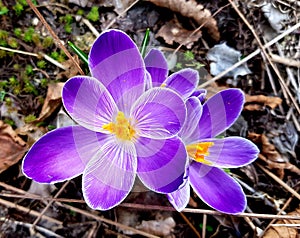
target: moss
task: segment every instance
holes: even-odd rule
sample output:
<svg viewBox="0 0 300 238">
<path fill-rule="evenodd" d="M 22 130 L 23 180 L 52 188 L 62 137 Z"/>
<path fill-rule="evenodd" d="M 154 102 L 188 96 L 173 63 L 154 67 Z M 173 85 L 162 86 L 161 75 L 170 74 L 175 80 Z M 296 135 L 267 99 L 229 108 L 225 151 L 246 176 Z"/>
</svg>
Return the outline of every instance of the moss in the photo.
<svg viewBox="0 0 300 238">
<path fill-rule="evenodd" d="M 13 9 L 18 17 L 19 16 L 20 16 L 24 10 L 24 9 L 23 5 L 18 2 L 13 6 Z"/>
<path fill-rule="evenodd" d="M 5 6 L 1 6 L 0 9 L 0 15 L 6 15 L 9 11 L 7 7 Z"/>
<path fill-rule="evenodd" d="M 24 119 L 25 123 L 30 123 L 34 121 L 35 119 L 36 121 L 36 116 L 32 114 L 27 115 Z"/>
<path fill-rule="evenodd" d="M 37 62 L 37 67 L 41 69 L 44 69 L 45 68 L 47 63 L 45 62 L 47 61 L 41 60 Z"/>
<path fill-rule="evenodd" d="M 44 38 L 42 44 L 43 47 L 46 48 L 52 47 L 54 42 L 52 37 L 48 36 Z"/>
<path fill-rule="evenodd" d="M 99 20 L 99 16 L 98 7 L 94 6 L 95 7 L 92 7 L 90 12 L 88 13 L 87 17 L 90 21 L 95 22 Z"/>
<path fill-rule="evenodd" d="M 8 45 L 12 48 L 18 48 L 19 45 L 16 39 L 12 37 L 9 37 L 7 40 Z"/>
<path fill-rule="evenodd" d="M 33 74 L 33 69 L 32 65 L 26 65 L 25 70 L 25 74 L 28 75 L 28 76 Z"/>
<path fill-rule="evenodd" d="M 21 38 L 22 34 L 22 30 L 19 28 L 15 28 L 14 31 L 14 33 L 17 38 Z"/>
<path fill-rule="evenodd" d="M 23 40 L 26 42 L 32 42 L 32 38 L 34 33 L 34 29 L 33 27 L 29 27 L 24 34 Z"/>
</svg>

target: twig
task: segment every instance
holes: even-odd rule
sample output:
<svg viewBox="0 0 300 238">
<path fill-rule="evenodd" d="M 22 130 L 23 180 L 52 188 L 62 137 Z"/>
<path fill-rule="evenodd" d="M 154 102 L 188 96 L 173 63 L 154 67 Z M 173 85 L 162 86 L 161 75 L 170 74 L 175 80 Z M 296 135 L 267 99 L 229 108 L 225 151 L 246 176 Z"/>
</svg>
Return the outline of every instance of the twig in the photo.
<svg viewBox="0 0 300 238">
<path fill-rule="evenodd" d="M 62 202 L 85 203 L 83 202 L 85 201 L 76 199 L 56 198 L 52 198 L 42 197 L 29 193 L 25 191 L 6 184 L 2 182 L 0 182 L 0 186 L 1 186 L 9 190 L 11 190 L 21 194 L 28 195 L 29 195 L 29 197 L 23 196 L 21 197 L 24 198 L 41 200 L 46 199 L 50 200 L 52 199 L 57 202 Z M 280 215 L 267 214 L 247 213 L 241 213 L 234 216 L 241 217 L 251 217 L 255 218 L 274 219 L 283 220 L 281 219 L 294 220 L 300 220 L 300 216 Z M 150 210 L 175 211 L 177 211 L 172 207 L 152 205 L 137 204 L 129 203 L 122 203 L 118 206 L 125 207 L 127 207 L 135 209 Z M 212 210 L 203 209 L 199 209 L 185 208 L 182 212 L 199 214 L 203 214 L 223 216 L 224 214 L 220 212 Z M 11 197 L 15 196 L 20 197 L 16 195 L 11 195 Z"/>
<path fill-rule="evenodd" d="M 221 78 L 229 72 L 233 70 L 243 64 L 257 55 L 261 52 L 261 49 L 258 49 L 256 50 L 241 60 L 230 67 L 226 70 L 222 72 L 206 82 L 200 85 L 199 88 L 203 88 L 209 85 L 217 80 Z M 298 22 L 298 23 L 288 29 L 284 32 L 275 37 L 274 39 L 263 45 L 263 47 L 264 49 L 268 47 L 269 47 L 294 31 L 300 27 L 300 22 Z"/>
<path fill-rule="evenodd" d="M 268 214 L 248 213 L 240 213 L 233 216 L 240 217 L 249 217 L 267 219 L 279 219 L 296 220 L 300 220 L 300 216 L 279 215 Z M 145 210 L 145 209 L 150 210 L 172 211 L 177 211 L 172 207 L 153 205 L 136 204 L 130 203 L 123 203 L 118 206 L 124 207 L 128 207 L 136 209 L 140 209 Z M 182 212 L 198 214 L 203 214 L 220 216 L 224 216 L 224 214 L 220 212 L 212 210 L 202 209 L 185 208 Z"/>
<path fill-rule="evenodd" d="M 271 172 L 266 169 L 262 166 L 260 164 L 256 163 L 258 167 L 262 170 L 269 176 L 272 178 L 284 188 L 289 192 L 295 196 L 296 198 L 300 200 L 300 194 L 295 190 L 289 186 L 285 183 L 279 178 Z"/>
<path fill-rule="evenodd" d="M 55 33 L 42 15 L 32 2 L 31 0 L 26 0 L 26 1 L 30 7 L 35 13 L 43 24 L 47 29 L 58 45 L 64 52 L 67 56 L 73 63 L 78 70 L 78 72 L 82 75 L 84 75 L 85 74 L 78 63 L 76 61 L 69 52 Z"/>
<path fill-rule="evenodd" d="M 146 237 L 153 238 L 160 238 L 158 237 L 150 234 L 136 229 L 111 220 L 95 215 L 87 211 L 65 204 L 64 204 L 57 202 L 58 205 L 62 207 L 66 208 L 70 210 L 81 214 L 96 220 L 99 221 L 104 222 L 108 224 L 113 225 L 120 228 L 125 230 L 129 230 L 135 233 Z"/>
<path fill-rule="evenodd" d="M 181 216 L 184 220 L 189 226 L 191 228 L 198 238 L 201 238 L 201 236 L 199 232 L 197 230 L 189 220 L 183 213 L 180 213 Z"/>
<path fill-rule="evenodd" d="M 33 225 L 32 224 L 19 221 L 9 219 L 6 217 L 2 217 L 1 216 L 0 221 L 4 223 L 4 222 L 8 223 L 7 222 L 21 226 L 26 227 L 30 229 L 31 229 Z M 40 226 L 36 226 L 36 230 L 37 230 L 46 234 L 50 237 L 59 238 L 64 238 L 64 237 L 57 234 L 52 231 Z"/>
<path fill-rule="evenodd" d="M 276 62 L 277 63 L 283 64 L 290 67 L 300 67 L 300 61 L 289 58 L 282 57 L 278 55 L 274 54 L 270 54 L 271 56 L 272 61 Z"/>
<path fill-rule="evenodd" d="M 189 40 L 189 38 L 198 32 L 208 21 L 207 19 L 206 21 L 205 21 L 197 28 L 192 32 L 186 40 L 177 47 L 173 53 L 173 55 L 177 53 L 182 46 L 186 44 Z M 231 4 L 228 4 L 224 5 L 225 6 L 219 8 L 211 17 L 213 18 L 214 17 L 225 8 L 229 6 Z"/>
<path fill-rule="evenodd" d="M 98 37 L 100 34 L 97 30 L 90 22 L 88 19 L 82 18 L 82 22 L 87 26 L 96 37 Z"/>
<path fill-rule="evenodd" d="M 300 108 L 294 98 L 289 89 L 285 83 L 277 67 L 275 66 L 270 57 L 267 53 L 264 47 L 254 29 L 241 12 L 236 5 L 232 0 L 228 0 L 231 4 L 234 9 L 250 30 L 255 38 L 262 52 L 266 58 L 269 64 L 272 66 L 273 70 L 278 78 L 281 85 L 283 89 L 287 94 L 292 102 L 294 106 L 300 115 Z"/>
<path fill-rule="evenodd" d="M 32 215 L 36 217 L 38 217 L 40 216 L 40 212 L 35 211 L 30 209 L 16 204 L 2 199 L 0 197 L 0 203 L 5 206 L 9 207 L 14 208 L 27 214 Z M 60 226 L 64 223 L 56 219 L 49 217 L 45 215 L 42 216 L 43 219 L 56 224 Z"/>
<path fill-rule="evenodd" d="M 38 54 L 24 51 L 12 49 L 0 46 L 0 50 L 3 50 L 15 53 L 27 55 L 36 57 L 40 57 L 39 56 Z M 40 54 L 45 58 L 43 59 L 45 59 L 56 66 L 64 70 L 66 70 L 66 67 L 64 66 L 60 63 L 49 56 L 43 53 Z"/>
<path fill-rule="evenodd" d="M 32 227 L 34 230 L 35 225 L 38 223 L 41 218 L 53 203 L 54 201 L 52 198 L 47 205 L 43 210 L 41 213 L 36 219 L 33 224 L 33 227 Z M 57 198 L 66 187 L 69 183 L 69 181 L 67 181 L 67 182 L 63 184 L 63 185 L 60 189 L 56 194 L 54 197 L 55 198 Z"/>
<path fill-rule="evenodd" d="M 277 214 L 280 214 L 288 207 L 294 196 L 291 196 L 286 202 Z M 262 234 L 261 233 L 261 237 L 267 230 L 276 220 L 277 219 L 272 219 L 271 221 L 264 230 Z"/>
<path fill-rule="evenodd" d="M 137 3 L 140 1 L 138 0 L 135 1 L 121 13 L 108 24 L 104 29 L 105 30 L 109 29 L 116 21 L 118 19 L 122 16 Z"/>
<path fill-rule="evenodd" d="M 202 233 L 202 237 L 205 238 L 206 234 L 206 230 L 207 220 L 207 215 L 205 214 L 203 214 L 203 220 Z"/>
</svg>

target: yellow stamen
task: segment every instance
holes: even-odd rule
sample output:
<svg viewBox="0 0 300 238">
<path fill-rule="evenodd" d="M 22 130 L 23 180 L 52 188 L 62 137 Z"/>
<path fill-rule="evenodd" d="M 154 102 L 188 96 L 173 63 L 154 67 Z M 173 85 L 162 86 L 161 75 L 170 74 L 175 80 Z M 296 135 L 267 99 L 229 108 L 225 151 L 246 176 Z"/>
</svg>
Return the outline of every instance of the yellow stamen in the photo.
<svg viewBox="0 0 300 238">
<path fill-rule="evenodd" d="M 190 157 L 194 159 L 195 161 L 199 162 L 209 165 L 213 164 L 211 162 L 205 159 L 206 158 L 204 157 L 209 155 L 209 148 L 215 144 L 212 142 L 200 142 L 200 143 L 188 145 L 186 147 L 188 153 Z"/>
<path fill-rule="evenodd" d="M 119 111 L 116 118 L 116 122 L 111 122 L 102 126 L 103 129 L 115 134 L 117 138 L 118 138 L 122 140 L 132 140 L 134 137 L 136 133 L 133 127 L 130 123 L 130 122 L 125 116 L 123 112 Z"/>
</svg>

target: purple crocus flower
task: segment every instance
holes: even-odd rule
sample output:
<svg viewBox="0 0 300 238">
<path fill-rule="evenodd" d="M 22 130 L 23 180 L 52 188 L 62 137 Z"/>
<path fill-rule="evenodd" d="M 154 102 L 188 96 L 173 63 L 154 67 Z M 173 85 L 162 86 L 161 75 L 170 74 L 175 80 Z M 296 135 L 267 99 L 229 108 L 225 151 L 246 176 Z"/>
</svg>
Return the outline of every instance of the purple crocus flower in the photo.
<svg viewBox="0 0 300 238">
<path fill-rule="evenodd" d="M 183 210 L 188 203 L 190 195 L 190 184 L 195 193 L 207 204 L 213 208 L 224 213 L 235 214 L 244 211 L 246 204 L 246 198 L 240 185 L 222 169 L 225 168 L 234 168 L 246 165 L 254 161 L 257 157 L 259 151 L 255 144 L 244 138 L 236 136 L 219 139 L 215 138 L 232 125 L 241 113 L 244 102 L 244 95 L 242 91 L 238 89 L 229 89 L 221 91 L 209 99 L 202 105 L 203 96 L 206 92 L 197 89 L 188 96 L 185 101 L 187 108 L 187 118 L 182 130 L 179 134 L 185 144 L 189 157 L 187 162 L 186 181 L 177 191 L 167 194 L 169 200 L 174 207 L 179 211 Z M 148 54 L 145 60 L 147 68 L 153 79 L 159 78 L 160 82 L 153 82 L 154 87 L 169 81 L 165 75 L 168 70 L 165 58 L 161 52 L 157 50 L 152 50 Z M 180 81 L 172 83 L 174 91 L 181 92 Z"/>
<path fill-rule="evenodd" d="M 185 159 L 187 155 L 185 147 L 181 139 L 177 136 L 185 120 L 186 114 L 186 108 L 183 99 L 172 90 L 165 88 L 153 88 L 146 91 L 145 78 L 147 73 L 144 62 L 135 43 L 123 32 L 116 30 L 110 30 L 101 34 L 94 43 L 89 54 L 89 66 L 92 77 L 84 76 L 77 76 L 70 79 L 64 85 L 62 96 L 64 108 L 79 125 L 60 128 L 50 132 L 39 139 L 31 148 L 23 160 L 23 171 L 26 176 L 40 183 L 53 183 L 67 180 L 82 175 L 82 187 L 83 195 L 88 205 L 94 209 L 106 210 L 115 206 L 124 200 L 133 186 L 136 176 L 151 190 L 162 193 L 169 193 L 175 191 L 183 182 L 183 176 L 185 172 Z"/>
</svg>

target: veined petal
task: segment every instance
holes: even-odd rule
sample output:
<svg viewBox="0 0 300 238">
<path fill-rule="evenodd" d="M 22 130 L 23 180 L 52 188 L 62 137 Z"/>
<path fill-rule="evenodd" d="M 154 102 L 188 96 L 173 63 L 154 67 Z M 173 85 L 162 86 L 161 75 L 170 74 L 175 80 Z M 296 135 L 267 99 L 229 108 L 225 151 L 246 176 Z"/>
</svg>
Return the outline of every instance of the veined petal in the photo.
<svg viewBox="0 0 300 238">
<path fill-rule="evenodd" d="M 183 182 L 185 170 L 185 165 L 187 161 L 187 156 L 185 148 L 183 142 L 177 137 L 169 139 L 164 140 L 160 140 L 152 139 L 142 137 L 137 140 L 136 146 L 138 159 L 138 165 L 137 172 L 140 179 L 148 188 L 154 191 L 164 193 L 169 193 L 175 191 Z"/>
<path fill-rule="evenodd" d="M 63 90 L 62 96 L 64 105 L 67 111 L 74 120 L 79 124 L 91 130 L 100 132 L 107 133 L 107 131 L 103 130 L 102 126 L 111 122 L 113 117 L 117 116 L 118 109 L 111 96 L 104 86 L 100 82 L 93 78 L 84 76 L 78 76 L 70 79 L 65 83 Z"/>
<path fill-rule="evenodd" d="M 137 160 L 135 148 L 133 142 L 118 142 L 114 136 L 110 136 L 106 143 L 102 146 L 99 151 L 89 163 L 83 173 L 83 193 L 85 200 L 90 207 L 94 209 L 107 210 L 121 203 L 129 193 L 133 186 L 137 167 Z"/>
<path fill-rule="evenodd" d="M 201 119 L 198 126 L 193 133 L 190 138 L 190 142 L 195 141 L 206 138 L 212 138 L 218 135 L 224 131 L 228 128 L 233 124 L 240 114 L 242 110 L 244 102 L 244 95 L 242 91 L 238 89 L 228 89 L 220 92 L 216 94 L 210 98 L 204 103 L 203 108 Z"/>
<path fill-rule="evenodd" d="M 183 124 L 185 120 L 186 114 L 186 107 L 181 97 L 170 89 L 160 88 L 154 88 L 145 92 L 136 102 L 133 106 L 130 116 L 136 123 L 135 128 L 138 135 L 151 138 L 162 139 L 169 138 L 175 135 L 180 131 Z"/>
<path fill-rule="evenodd" d="M 248 164 L 254 161 L 257 157 L 259 153 L 259 150 L 255 144 L 248 140 L 244 138 L 240 137 L 229 137 L 222 139 L 212 139 L 202 140 L 205 141 L 213 142 L 213 145 L 209 149 L 209 155 L 205 156 L 205 160 L 211 163 L 213 167 L 230 168 L 234 168 L 243 166 Z"/>
<path fill-rule="evenodd" d="M 89 56 L 89 65 L 92 76 L 99 80 L 108 90 L 114 99 L 120 110 L 124 112 L 127 116 L 133 102 L 144 92 L 144 76 L 146 71 L 143 59 L 135 43 L 131 40 L 129 36 L 123 32 L 118 30 L 109 30 L 104 32 L 97 38 L 92 47 Z"/>
<path fill-rule="evenodd" d="M 49 132 L 39 139 L 31 148 L 26 155 L 22 165 L 23 173 L 28 177 L 39 183 L 53 183 L 67 180 L 82 174 L 85 166 L 92 157 L 96 154 L 98 149 L 102 142 L 104 134 L 96 133 L 79 126 L 71 126 L 69 127 L 60 128 Z"/>
<path fill-rule="evenodd" d="M 205 89 L 196 89 L 191 96 L 194 96 L 198 98 L 202 104 L 204 103 L 206 98 L 207 92 L 207 90 Z"/>
<path fill-rule="evenodd" d="M 198 71 L 191 69 L 183 69 L 171 75 L 163 82 L 163 86 L 165 86 L 175 91 L 181 96 L 185 99 L 188 97 L 193 93 L 197 86 L 199 81 L 199 76 Z"/>
<path fill-rule="evenodd" d="M 185 103 L 187 108 L 187 116 L 184 124 L 182 129 L 179 134 L 182 139 L 185 143 L 188 142 L 191 135 L 195 129 L 198 125 L 201 117 L 202 111 L 202 105 L 199 99 L 198 98 L 193 96 L 188 98 Z"/>
<path fill-rule="evenodd" d="M 171 193 L 166 194 L 169 201 L 178 212 L 181 212 L 187 205 L 190 199 L 190 183 L 187 181 L 184 185 L 177 190 Z"/>
<path fill-rule="evenodd" d="M 156 49 L 151 49 L 147 55 L 146 56 L 144 60 L 146 67 L 147 70 L 150 74 L 152 79 L 152 83 L 153 87 L 157 87 L 161 86 L 165 79 L 167 78 L 168 74 L 168 65 L 166 60 L 163 54 L 160 50 Z"/>
<path fill-rule="evenodd" d="M 152 80 L 151 76 L 149 72 L 146 72 L 145 77 L 145 91 L 150 90 L 148 89 L 152 88 Z"/>
<path fill-rule="evenodd" d="M 221 212 L 231 214 L 235 214 L 240 213 L 244 211 L 246 206 L 246 198 L 241 187 L 237 182 L 221 169 L 215 167 L 211 167 L 197 162 L 193 162 L 189 168 L 189 175 L 190 183 L 196 194 L 206 203 L 213 208 Z"/>
</svg>

